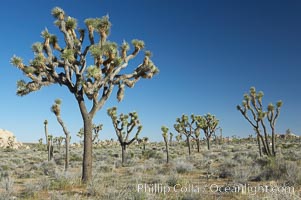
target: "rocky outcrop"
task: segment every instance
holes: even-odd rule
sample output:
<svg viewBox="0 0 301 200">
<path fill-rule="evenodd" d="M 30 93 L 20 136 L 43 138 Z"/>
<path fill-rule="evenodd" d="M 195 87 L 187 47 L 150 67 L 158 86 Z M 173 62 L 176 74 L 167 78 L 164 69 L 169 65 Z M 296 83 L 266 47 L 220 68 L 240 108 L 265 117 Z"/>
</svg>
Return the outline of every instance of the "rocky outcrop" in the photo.
<svg viewBox="0 0 301 200">
<path fill-rule="evenodd" d="M 7 130 L 1 129 L 0 130 L 0 148 L 7 148 L 18 149 L 24 145 L 22 143 L 17 141 L 13 133 Z"/>
</svg>

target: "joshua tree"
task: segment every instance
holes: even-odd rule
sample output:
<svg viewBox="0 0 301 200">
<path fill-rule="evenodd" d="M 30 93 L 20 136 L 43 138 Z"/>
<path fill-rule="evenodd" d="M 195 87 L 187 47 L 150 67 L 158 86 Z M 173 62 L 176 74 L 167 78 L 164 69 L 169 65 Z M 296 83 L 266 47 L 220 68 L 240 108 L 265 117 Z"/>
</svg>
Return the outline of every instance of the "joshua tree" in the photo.
<svg viewBox="0 0 301 200">
<path fill-rule="evenodd" d="M 166 126 L 162 126 L 161 129 L 163 133 L 162 134 L 162 135 L 164 139 L 166 150 L 166 157 L 167 155 L 166 163 L 169 163 L 169 157 L 168 142 L 168 130 L 169 130 Z"/>
<path fill-rule="evenodd" d="M 49 135 L 48 132 L 48 122 L 46 119 L 44 122 L 44 128 L 46 140 L 46 143 L 48 155 L 48 161 L 52 160 L 53 156 L 53 146 L 52 135 Z"/>
<path fill-rule="evenodd" d="M 53 142 L 56 143 L 57 147 L 58 147 L 58 151 L 60 151 L 61 146 L 64 139 L 64 137 L 60 136 L 58 137 L 54 137 Z"/>
<path fill-rule="evenodd" d="M 207 147 L 209 151 L 210 149 L 210 141 L 211 137 L 215 132 L 216 129 L 219 122 L 219 120 L 217 120 L 215 116 L 209 113 L 204 116 L 197 118 L 197 122 L 199 127 L 204 131 L 205 136 L 207 143 Z"/>
<path fill-rule="evenodd" d="M 186 143 L 188 148 L 188 152 L 190 156 L 191 154 L 190 139 L 191 137 L 196 139 L 197 140 L 199 139 L 199 135 L 200 129 L 201 128 L 198 123 L 198 118 L 199 120 L 200 116 L 196 116 L 192 114 L 191 116 L 191 120 L 189 122 L 189 119 L 187 115 L 182 115 L 182 117 L 181 118 L 177 118 L 176 121 L 178 123 L 174 124 L 174 126 L 175 130 L 180 134 L 184 134 L 186 137 Z"/>
<path fill-rule="evenodd" d="M 254 129 L 257 135 L 258 141 L 259 146 L 260 144 L 259 140 L 263 146 L 264 152 L 269 156 L 276 156 L 275 145 L 275 125 L 280 113 L 280 109 L 283 103 L 279 100 L 276 104 L 276 108 L 271 102 L 267 107 L 267 111 L 264 111 L 262 100 L 264 93 L 261 91 L 257 93 L 255 87 L 251 87 L 249 93 L 244 95 L 244 99 L 241 106 L 238 104 L 237 108 L 248 122 L 249 122 Z M 264 123 L 268 122 L 271 130 L 271 137 L 272 149 L 270 149 L 269 135 L 267 127 Z M 261 156 L 261 147 L 259 152 Z"/>
<path fill-rule="evenodd" d="M 93 137 L 92 135 L 92 143 L 94 143 L 94 144 L 99 142 L 99 133 L 102 129 L 103 125 L 101 124 L 95 125 L 97 124 L 93 124 L 92 133 Z M 84 136 L 84 128 L 81 128 L 77 134 L 78 137 L 82 139 Z"/>
<path fill-rule="evenodd" d="M 48 135 L 48 142 L 47 146 L 48 152 L 48 161 L 51 161 L 53 159 L 54 153 L 53 141 L 53 137 L 52 135 Z"/>
<path fill-rule="evenodd" d="M 38 141 L 38 145 L 37 146 L 39 150 L 44 150 L 43 138 L 40 138 Z"/>
<path fill-rule="evenodd" d="M 109 108 L 107 112 L 110 117 L 111 117 L 115 131 L 122 149 L 122 164 L 123 166 L 125 162 L 126 152 L 126 148 L 136 140 L 138 139 L 138 136 L 142 129 L 142 125 L 140 123 L 138 118 L 138 114 L 136 112 L 132 112 L 127 115 L 121 114 L 117 117 L 117 108 L 115 107 L 111 107 L 113 108 Z M 134 137 L 130 140 L 129 138 L 130 134 L 134 129 L 136 127 L 137 127 L 135 137 Z"/>
<path fill-rule="evenodd" d="M 146 148 L 146 144 L 148 143 L 149 139 L 148 137 L 144 137 L 142 138 L 143 150 L 147 149 Z"/>
<path fill-rule="evenodd" d="M 84 29 L 77 29 L 77 21 L 74 17 L 67 16 L 63 9 L 56 7 L 52 10 L 52 14 L 56 20 L 55 24 L 61 32 L 65 45 L 60 44 L 56 35 L 49 33 L 47 29 L 42 32 L 43 42 L 37 42 L 33 44 L 32 49 L 35 55 L 34 58 L 28 65 L 24 64 L 22 59 L 16 56 L 12 56 L 11 63 L 22 71 L 29 81 L 21 80 L 17 82 L 17 95 L 23 96 L 34 91 L 40 90 L 44 86 L 55 84 L 65 86 L 74 97 L 78 104 L 83 121 L 84 131 L 84 149 L 83 154 L 82 177 L 83 182 L 87 183 L 92 177 L 92 129 L 93 119 L 98 111 L 100 111 L 112 93 L 115 86 L 118 86 L 117 99 L 121 102 L 124 96 L 125 86 L 132 88 L 142 78 L 151 78 L 160 71 L 157 68 L 150 59 L 151 55 L 151 51 L 145 51 L 144 60 L 135 68 L 131 68 L 132 72 L 121 74 L 121 71 L 129 65 L 131 60 L 137 56 L 145 46 L 144 42 L 136 39 L 132 40 L 133 49 L 132 53 L 128 53 L 130 46 L 125 40 L 121 46 L 107 40 L 111 27 L 108 15 L 101 18 L 91 18 L 84 20 L 88 30 L 89 42 L 84 42 L 86 33 Z M 90 54 L 95 63 L 88 65 Z M 92 104 L 86 104 L 87 101 L 92 101 Z"/>
<path fill-rule="evenodd" d="M 176 137 L 177 142 L 179 143 L 182 139 L 182 134 L 178 134 Z"/>
<path fill-rule="evenodd" d="M 69 150 L 70 138 L 70 134 L 67 128 L 62 119 L 60 114 L 61 112 L 61 107 L 60 109 L 61 104 L 61 100 L 60 99 L 56 99 L 54 104 L 52 105 L 51 110 L 55 115 L 56 117 L 58 122 L 61 126 L 65 135 L 65 171 L 67 171 L 69 167 Z"/>
</svg>

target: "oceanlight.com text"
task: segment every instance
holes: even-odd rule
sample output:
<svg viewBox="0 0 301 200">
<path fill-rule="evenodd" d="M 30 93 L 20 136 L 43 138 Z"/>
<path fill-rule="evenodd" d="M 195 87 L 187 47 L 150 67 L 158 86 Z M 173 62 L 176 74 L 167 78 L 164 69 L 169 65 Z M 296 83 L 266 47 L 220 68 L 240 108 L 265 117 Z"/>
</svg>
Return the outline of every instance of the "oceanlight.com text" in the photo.
<svg viewBox="0 0 301 200">
<path fill-rule="evenodd" d="M 240 193 L 250 195 L 255 195 L 261 193 L 295 193 L 294 187 L 284 186 L 261 185 L 238 184 L 239 185 L 220 185 L 216 184 L 204 185 L 197 185 L 189 184 L 185 185 L 177 184 L 173 186 L 157 183 L 159 184 L 137 184 L 137 192 L 142 193 L 142 192 L 146 193 L 150 193 L 154 194 L 159 193 L 166 195 L 169 193 L 225 193 Z"/>
</svg>

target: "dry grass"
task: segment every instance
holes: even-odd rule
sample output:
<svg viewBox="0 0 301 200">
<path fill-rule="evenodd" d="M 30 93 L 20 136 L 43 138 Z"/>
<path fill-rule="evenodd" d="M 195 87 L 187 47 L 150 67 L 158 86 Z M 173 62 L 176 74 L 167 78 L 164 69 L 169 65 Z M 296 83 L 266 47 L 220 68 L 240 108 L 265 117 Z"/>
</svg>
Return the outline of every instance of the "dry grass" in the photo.
<svg viewBox="0 0 301 200">
<path fill-rule="evenodd" d="M 258 199 L 262 198 L 273 199 L 300 199 L 301 173 L 301 143 L 292 141 L 279 145 L 277 158 L 273 159 L 258 156 L 256 144 L 243 142 L 218 145 L 213 144 L 210 151 L 206 150 L 206 145 L 202 144 L 201 152 L 197 153 L 195 147 L 191 156 L 188 156 L 187 147 L 183 144 L 175 144 L 170 147 L 171 162 L 166 165 L 165 158 L 164 145 L 160 143 L 152 143 L 147 145 L 144 151 L 141 146 L 130 146 L 127 153 L 127 162 L 125 167 L 121 167 L 120 146 L 106 147 L 98 147 L 94 149 L 93 156 L 94 160 L 93 179 L 88 185 L 81 184 L 81 162 L 82 148 L 71 148 L 70 171 L 64 172 L 63 152 L 55 152 L 54 161 L 47 162 L 47 155 L 46 151 L 33 145 L 30 150 L 16 150 L 12 151 L 0 150 L 1 155 L 0 162 L 0 199 L 85 199 L 215 199 L 219 198 L 226 199 Z M 251 188 L 260 185 L 270 187 L 290 186 L 294 188 L 294 193 L 276 192 L 260 192 L 254 193 L 233 191 L 234 187 L 245 185 Z"/>
</svg>

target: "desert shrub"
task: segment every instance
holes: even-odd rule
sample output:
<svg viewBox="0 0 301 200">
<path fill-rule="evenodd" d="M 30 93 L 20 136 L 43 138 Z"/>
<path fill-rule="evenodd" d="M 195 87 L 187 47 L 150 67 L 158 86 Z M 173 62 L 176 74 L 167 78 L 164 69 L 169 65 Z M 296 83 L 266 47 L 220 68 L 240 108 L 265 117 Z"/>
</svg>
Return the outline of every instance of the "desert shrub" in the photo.
<svg viewBox="0 0 301 200">
<path fill-rule="evenodd" d="M 153 150 L 144 150 L 146 151 L 142 151 L 142 156 L 144 159 L 157 158 L 157 151 Z"/>
<path fill-rule="evenodd" d="M 286 164 L 286 172 L 284 176 L 285 176 L 285 180 L 290 184 L 288 185 L 301 185 L 301 169 L 296 162 L 288 161 L 284 164 Z"/>
<path fill-rule="evenodd" d="M 232 173 L 233 180 L 235 183 L 239 183 L 243 184 L 248 182 L 249 179 L 252 174 L 252 167 L 254 166 L 246 165 L 239 165 L 235 167 L 234 166 Z"/>
<path fill-rule="evenodd" d="M 44 174 L 45 175 L 54 176 L 55 174 L 56 169 L 56 165 L 55 161 L 51 160 L 53 161 L 46 161 L 42 163 L 41 164 L 39 168 L 39 170 L 41 170 Z"/>
<path fill-rule="evenodd" d="M 82 161 L 82 156 L 78 154 L 75 153 L 71 153 L 70 156 L 70 162 L 79 161 L 79 162 Z"/>
<path fill-rule="evenodd" d="M 40 186 L 36 184 L 28 183 L 29 184 L 25 184 L 25 187 L 21 194 L 22 197 L 25 198 L 29 198 L 29 199 L 34 197 L 36 195 L 41 191 L 41 187 Z"/>
<path fill-rule="evenodd" d="M 183 181 L 179 176 L 175 175 L 169 175 L 171 176 L 167 177 L 166 184 L 171 187 L 173 187 L 178 184 L 181 185 L 183 184 Z"/>
<path fill-rule="evenodd" d="M 272 158 L 267 158 L 267 162 L 268 161 L 266 165 L 262 167 L 262 171 L 261 176 L 263 179 L 264 180 L 279 180 L 283 178 L 286 173 L 287 169 L 286 168 L 286 161 L 282 158 L 284 157 L 278 156 L 280 157 Z"/>
<path fill-rule="evenodd" d="M 178 160 L 180 161 L 176 161 L 175 166 L 174 165 L 176 172 L 177 170 L 177 173 L 181 174 L 191 172 L 194 168 L 194 167 L 191 163 L 187 162 L 182 161 L 184 160 Z"/>
<path fill-rule="evenodd" d="M 2 198 L 7 197 L 9 197 L 13 195 L 14 187 L 14 181 L 10 174 L 8 173 L 2 173 L 4 174 L 0 173 L 2 174 L 1 176 L 1 180 L 0 184 L 1 188 L 4 192 L 3 193 L 0 197 Z"/>
<path fill-rule="evenodd" d="M 229 159 L 225 159 L 225 160 L 218 168 L 218 173 L 220 178 L 227 178 L 232 177 L 233 173 L 233 169 L 239 164 L 237 162 L 233 160 L 228 158 Z"/>
<path fill-rule="evenodd" d="M 103 163 L 101 164 L 97 166 L 96 165 L 96 169 L 97 173 L 103 173 L 112 172 L 113 170 L 113 166 L 111 165 L 105 164 Z"/>
<path fill-rule="evenodd" d="M 50 183 L 49 189 L 52 190 L 63 190 L 71 188 L 76 185 L 79 185 L 80 183 L 80 174 L 69 172 L 68 171 L 66 172 L 62 170 L 56 170 L 54 175 L 54 179 L 51 180 Z"/>
<path fill-rule="evenodd" d="M 50 187 L 51 182 L 50 181 L 48 177 L 42 177 L 44 178 L 40 178 L 37 183 L 40 187 L 41 191 L 42 190 L 48 191 Z"/>
</svg>

